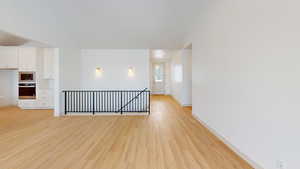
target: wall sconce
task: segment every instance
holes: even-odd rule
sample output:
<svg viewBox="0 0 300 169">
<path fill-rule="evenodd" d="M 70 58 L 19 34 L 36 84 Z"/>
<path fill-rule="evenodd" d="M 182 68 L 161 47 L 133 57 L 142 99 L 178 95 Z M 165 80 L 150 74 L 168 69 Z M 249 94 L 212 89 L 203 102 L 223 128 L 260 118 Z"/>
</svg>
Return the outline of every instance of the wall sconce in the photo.
<svg viewBox="0 0 300 169">
<path fill-rule="evenodd" d="M 101 77 L 103 73 L 103 68 L 99 67 L 97 67 L 95 73 L 96 71 L 96 77 Z"/>
<path fill-rule="evenodd" d="M 134 77 L 135 76 L 135 72 L 134 67 L 130 66 L 128 69 L 128 76 L 130 77 Z"/>
</svg>

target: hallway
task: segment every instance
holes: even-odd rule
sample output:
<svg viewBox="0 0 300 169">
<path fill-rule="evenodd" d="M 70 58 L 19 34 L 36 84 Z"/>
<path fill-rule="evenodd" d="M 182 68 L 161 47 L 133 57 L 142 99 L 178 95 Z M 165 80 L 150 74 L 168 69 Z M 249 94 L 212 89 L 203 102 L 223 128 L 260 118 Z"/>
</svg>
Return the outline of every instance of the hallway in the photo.
<svg viewBox="0 0 300 169">
<path fill-rule="evenodd" d="M 166 96 L 152 96 L 151 112 L 151 116 L 70 116 L 58 118 L 52 116 L 51 112 L 44 110 L 25 111 L 14 107 L 0 108 L 0 168 L 15 169 L 35 169 L 39 168 L 46 169 L 128 169 L 252 169 L 249 165 L 232 152 L 205 128 L 170 97 Z"/>
</svg>

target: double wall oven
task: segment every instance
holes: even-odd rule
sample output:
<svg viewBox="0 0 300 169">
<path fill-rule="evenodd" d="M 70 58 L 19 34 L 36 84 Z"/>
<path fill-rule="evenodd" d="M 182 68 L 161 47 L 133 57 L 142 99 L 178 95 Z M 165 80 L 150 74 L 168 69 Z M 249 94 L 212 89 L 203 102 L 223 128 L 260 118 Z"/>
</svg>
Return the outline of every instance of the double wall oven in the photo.
<svg viewBox="0 0 300 169">
<path fill-rule="evenodd" d="M 19 72 L 19 83 L 34 83 L 36 82 L 35 73 L 36 72 Z"/>
<path fill-rule="evenodd" d="M 36 99 L 36 76 L 35 72 L 19 72 L 19 99 Z"/>
</svg>

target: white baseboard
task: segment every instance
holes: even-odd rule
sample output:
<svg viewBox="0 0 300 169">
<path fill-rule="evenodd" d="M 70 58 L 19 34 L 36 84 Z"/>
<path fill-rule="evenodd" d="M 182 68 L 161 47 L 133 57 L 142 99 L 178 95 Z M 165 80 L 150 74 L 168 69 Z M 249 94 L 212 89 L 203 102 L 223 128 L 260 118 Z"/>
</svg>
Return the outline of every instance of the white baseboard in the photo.
<svg viewBox="0 0 300 169">
<path fill-rule="evenodd" d="M 166 95 L 165 92 L 151 92 L 152 95 Z"/>
<path fill-rule="evenodd" d="M 95 113 L 94 115 L 97 116 L 145 116 L 149 114 L 147 113 L 137 113 L 131 112 L 133 113 L 128 113 L 124 112 L 123 114 L 117 113 L 111 113 L 107 112 L 109 113 Z M 66 116 L 94 116 L 92 115 L 94 114 L 89 112 L 85 113 L 84 112 L 82 113 L 74 113 L 70 112 L 69 114 L 68 112 Z"/>
<path fill-rule="evenodd" d="M 182 104 L 176 97 L 171 94 L 168 96 L 171 96 L 179 105 L 183 107 L 192 106 L 192 104 Z"/>
<path fill-rule="evenodd" d="M 216 132 L 215 130 L 210 127 L 204 122 L 194 114 L 192 114 L 195 119 L 199 122 L 205 127 L 213 134 L 219 139 L 228 147 L 244 160 L 250 164 L 254 169 L 264 169 L 256 163 L 244 154 L 241 152 L 234 146 L 223 137 Z"/>
<path fill-rule="evenodd" d="M 181 106 L 186 107 L 192 106 L 192 104 L 184 104 Z"/>
<path fill-rule="evenodd" d="M 54 110 L 54 108 L 52 107 L 33 107 L 35 108 L 31 107 L 23 107 L 17 106 L 21 109 L 26 110 Z"/>
</svg>

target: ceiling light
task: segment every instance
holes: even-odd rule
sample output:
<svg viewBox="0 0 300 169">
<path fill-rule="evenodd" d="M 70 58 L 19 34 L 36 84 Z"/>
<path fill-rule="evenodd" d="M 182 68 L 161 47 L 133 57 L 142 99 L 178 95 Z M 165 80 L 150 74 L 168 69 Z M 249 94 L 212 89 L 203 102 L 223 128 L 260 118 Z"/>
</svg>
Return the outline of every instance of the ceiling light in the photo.
<svg viewBox="0 0 300 169">
<path fill-rule="evenodd" d="M 154 53 L 154 57 L 160 59 L 164 58 L 165 54 L 165 51 L 163 50 L 155 50 Z"/>
</svg>

